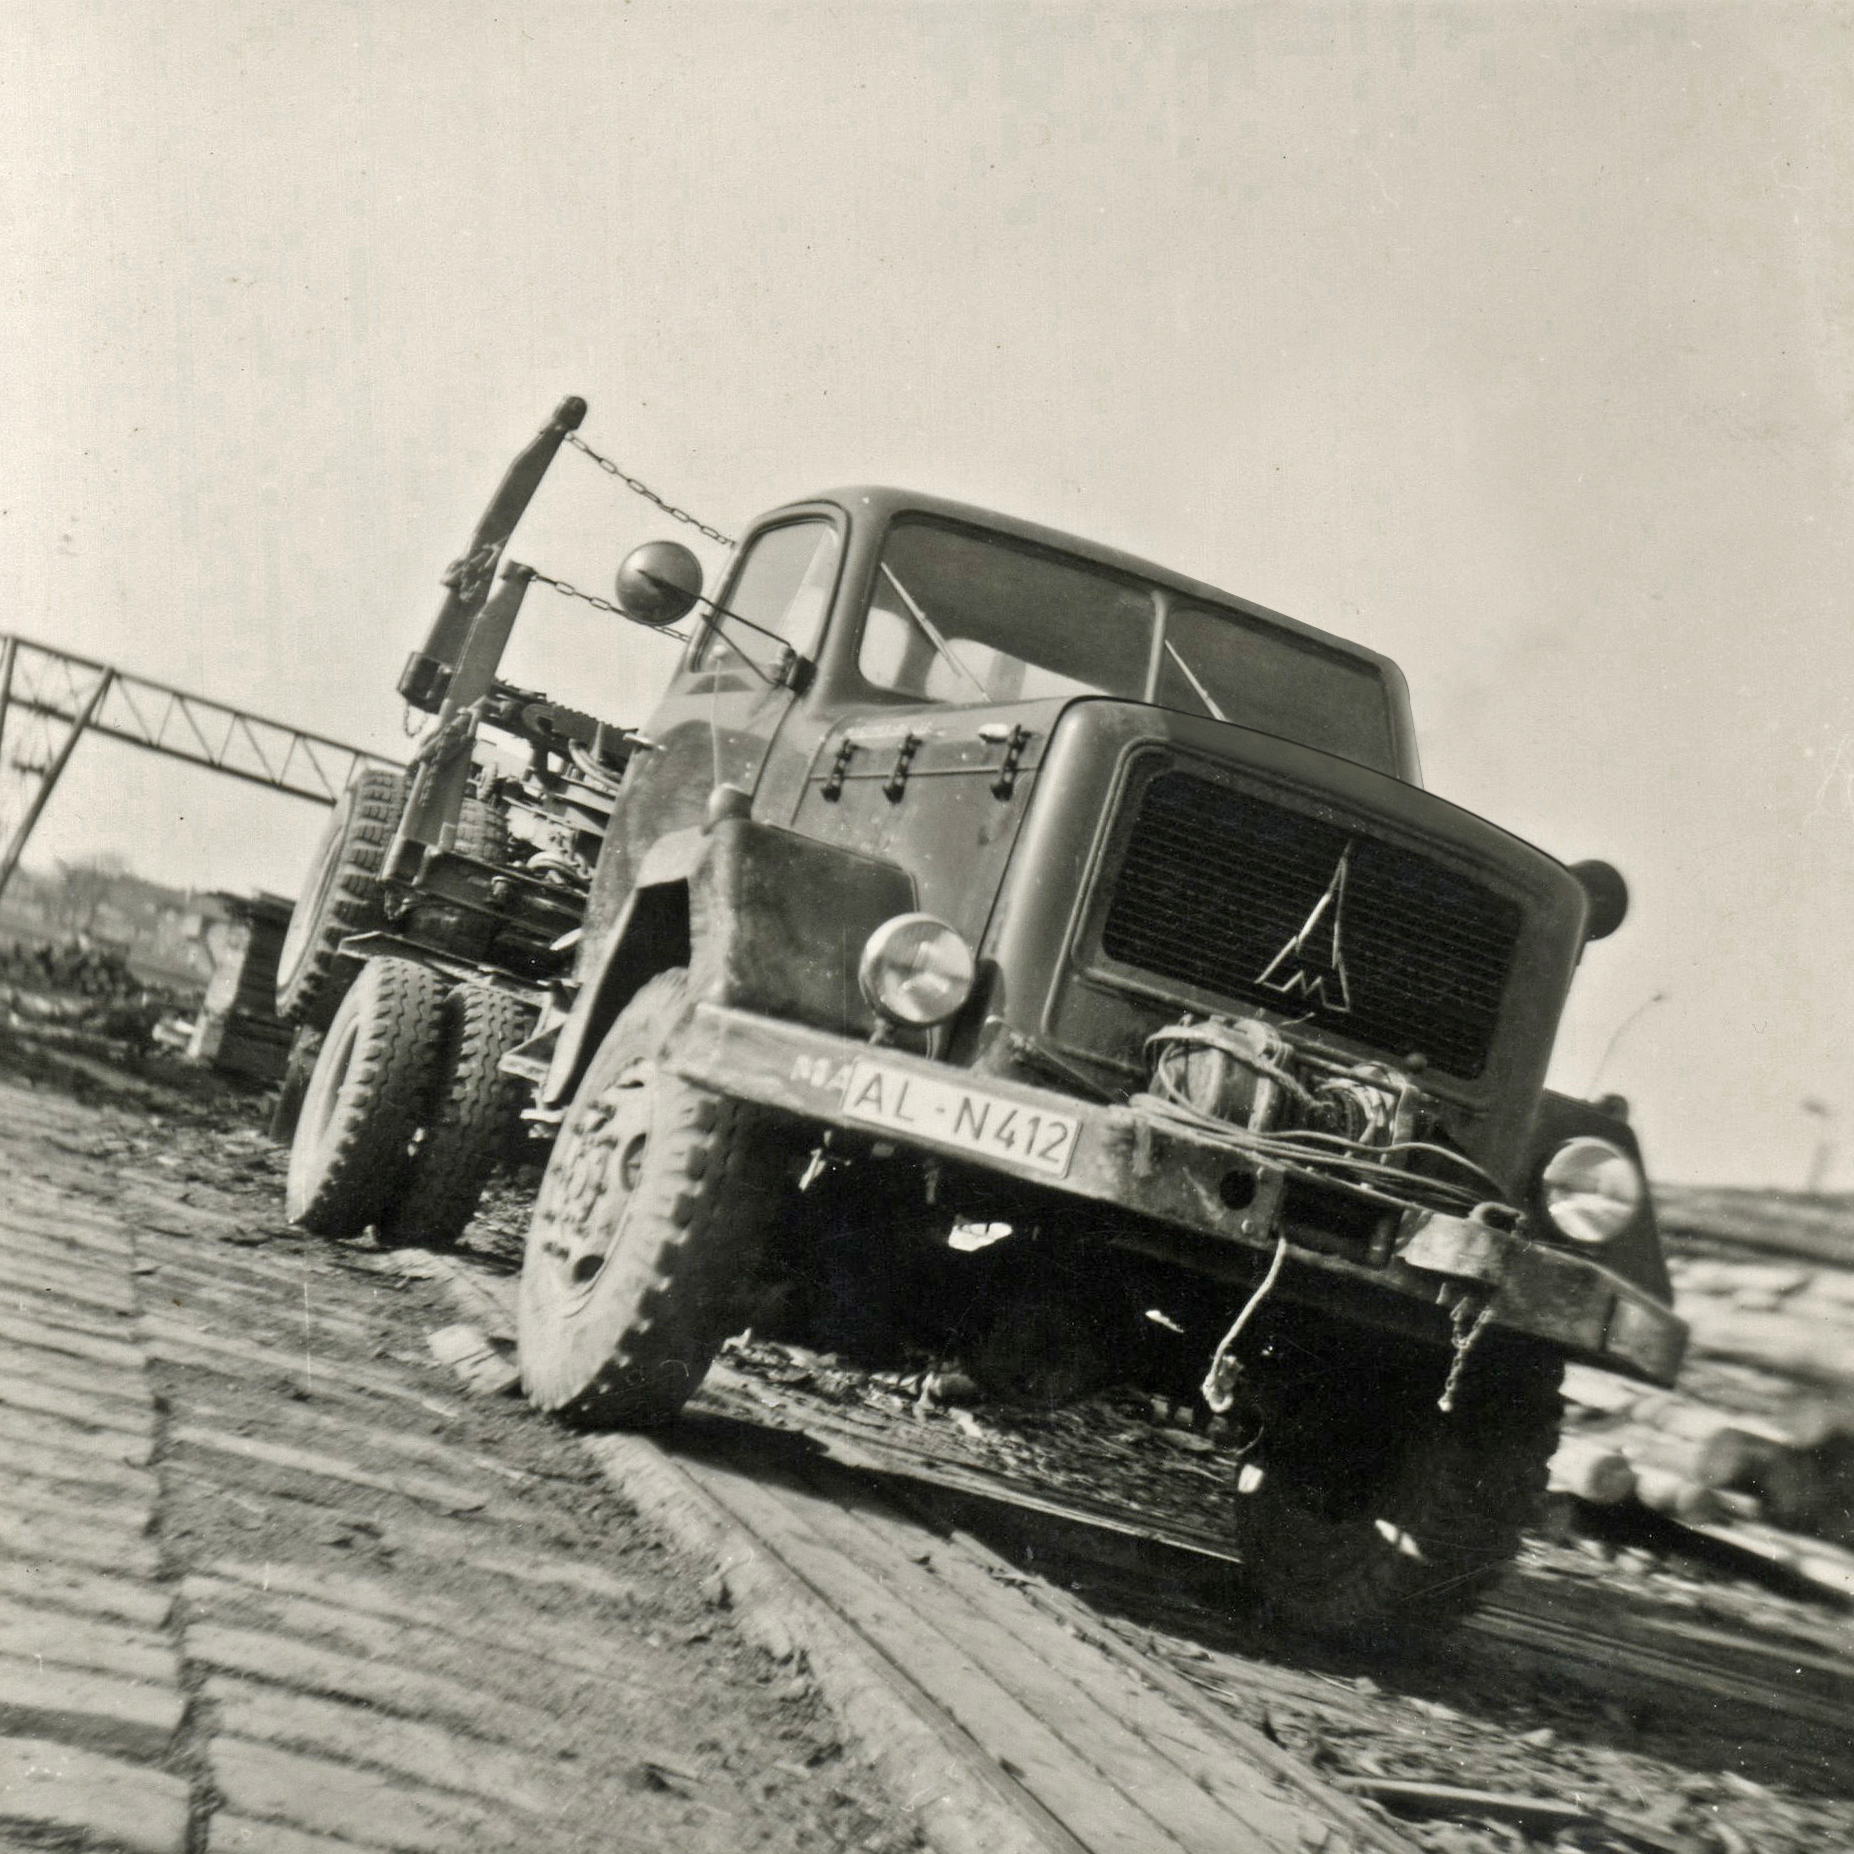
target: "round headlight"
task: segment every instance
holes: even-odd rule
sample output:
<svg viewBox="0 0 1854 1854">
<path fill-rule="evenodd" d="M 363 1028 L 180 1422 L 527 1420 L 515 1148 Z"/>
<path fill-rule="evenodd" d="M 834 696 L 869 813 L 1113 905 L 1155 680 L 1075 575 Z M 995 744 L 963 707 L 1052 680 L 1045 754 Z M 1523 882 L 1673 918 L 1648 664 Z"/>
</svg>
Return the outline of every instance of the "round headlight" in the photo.
<svg viewBox="0 0 1854 1854">
<path fill-rule="evenodd" d="M 1645 1196 L 1645 1182 L 1638 1166 L 1621 1148 L 1607 1140 L 1589 1136 L 1570 1139 L 1558 1148 L 1543 1170 L 1541 1182 L 1544 1205 L 1550 1220 L 1561 1233 L 1581 1243 L 1603 1243 L 1618 1234 L 1637 1213 Z"/>
<path fill-rule="evenodd" d="M 893 1022 L 921 1027 L 939 1024 L 954 1015 L 969 998 L 976 976 L 972 953 L 952 927 L 925 913 L 895 915 L 876 929 L 865 944 L 858 969 L 862 993 L 876 1011 Z"/>
</svg>

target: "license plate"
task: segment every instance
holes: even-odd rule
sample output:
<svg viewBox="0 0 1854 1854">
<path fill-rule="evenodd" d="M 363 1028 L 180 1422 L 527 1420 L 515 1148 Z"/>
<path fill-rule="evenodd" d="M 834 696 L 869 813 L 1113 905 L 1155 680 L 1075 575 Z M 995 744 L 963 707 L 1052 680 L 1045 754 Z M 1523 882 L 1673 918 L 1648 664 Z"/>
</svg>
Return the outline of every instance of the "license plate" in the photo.
<svg viewBox="0 0 1854 1854">
<path fill-rule="evenodd" d="M 927 1138 L 987 1157 L 1061 1177 L 1067 1175 L 1081 1127 L 1074 1117 L 1027 1108 L 983 1090 L 922 1076 L 876 1060 L 857 1059 L 852 1065 L 843 1096 L 843 1112 L 848 1118 L 901 1134 Z"/>
</svg>

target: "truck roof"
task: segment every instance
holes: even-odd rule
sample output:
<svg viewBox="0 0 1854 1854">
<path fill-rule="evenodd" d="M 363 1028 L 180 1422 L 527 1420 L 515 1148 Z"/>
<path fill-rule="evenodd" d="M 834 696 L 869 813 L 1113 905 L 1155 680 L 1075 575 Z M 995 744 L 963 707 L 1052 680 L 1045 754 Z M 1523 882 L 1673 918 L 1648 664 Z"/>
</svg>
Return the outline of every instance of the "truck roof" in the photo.
<svg viewBox="0 0 1854 1854">
<path fill-rule="evenodd" d="M 823 491 L 770 512 L 773 516 L 827 503 L 883 521 L 898 513 L 919 513 L 990 530 L 1037 545 L 1083 558 L 1111 570 L 1154 582 L 1190 598 L 1232 607 L 1348 655 L 1367 660 L 1387 672 L 1392 689 L 1402 691 L 1403 677 L 1393 660 L 1371 648 L 1176 571 L 1100 543 L 992 510 L 929 494 L 883 485 L 855 485 Z"/>
</svg>

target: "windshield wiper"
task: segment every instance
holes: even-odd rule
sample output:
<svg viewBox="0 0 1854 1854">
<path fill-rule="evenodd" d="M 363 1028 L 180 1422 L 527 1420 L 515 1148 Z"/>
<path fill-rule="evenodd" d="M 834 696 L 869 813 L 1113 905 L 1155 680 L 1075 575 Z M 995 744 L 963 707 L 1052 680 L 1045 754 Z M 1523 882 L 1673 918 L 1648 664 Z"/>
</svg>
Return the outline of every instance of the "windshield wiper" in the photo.
<svg viewBox="0 0 1854 1854">
<path fill-rule="evenodd" d="M 1168 637 L 1164 644 L 1165 651 L 1187 680 L 1210 716 L 1220 722 L 1228 722 L 1229 718 L 1216 703 L 1205 686 Z"/>
<path fill-rule="evenodd" d="M 989 694 L 984 685 L 955 655 L 946 639 L 885 562 L 880 570 L 905 606 L 908 612 L 934 649 L 975 691 L 981 700 L 989 701 Z"/>
</svg>

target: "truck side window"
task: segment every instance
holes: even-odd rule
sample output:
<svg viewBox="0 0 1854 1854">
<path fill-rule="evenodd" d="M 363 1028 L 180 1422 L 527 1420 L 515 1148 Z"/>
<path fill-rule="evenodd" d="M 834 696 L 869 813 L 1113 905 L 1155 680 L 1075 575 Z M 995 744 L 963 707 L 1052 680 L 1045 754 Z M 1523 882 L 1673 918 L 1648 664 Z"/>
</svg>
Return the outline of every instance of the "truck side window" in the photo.
<svg viewBox="0 0 1854 1854">
<path fill-rule="evenodd" d="M 718 619 L 719 648 L 713 628 L 692 658 L 692 667 L 721 668 L 729 651 L 737 651 L 766 666 L 778 654 L 776 644 L 761 631 L 774 633 L 802 656 L 815 647 L 835 582 L 840 549 L 837 531 L 827 519 L 806 519 L 783 524 L 759 534 L 750 544 L 722 604 L 760 630 Z"/>
</svg>

